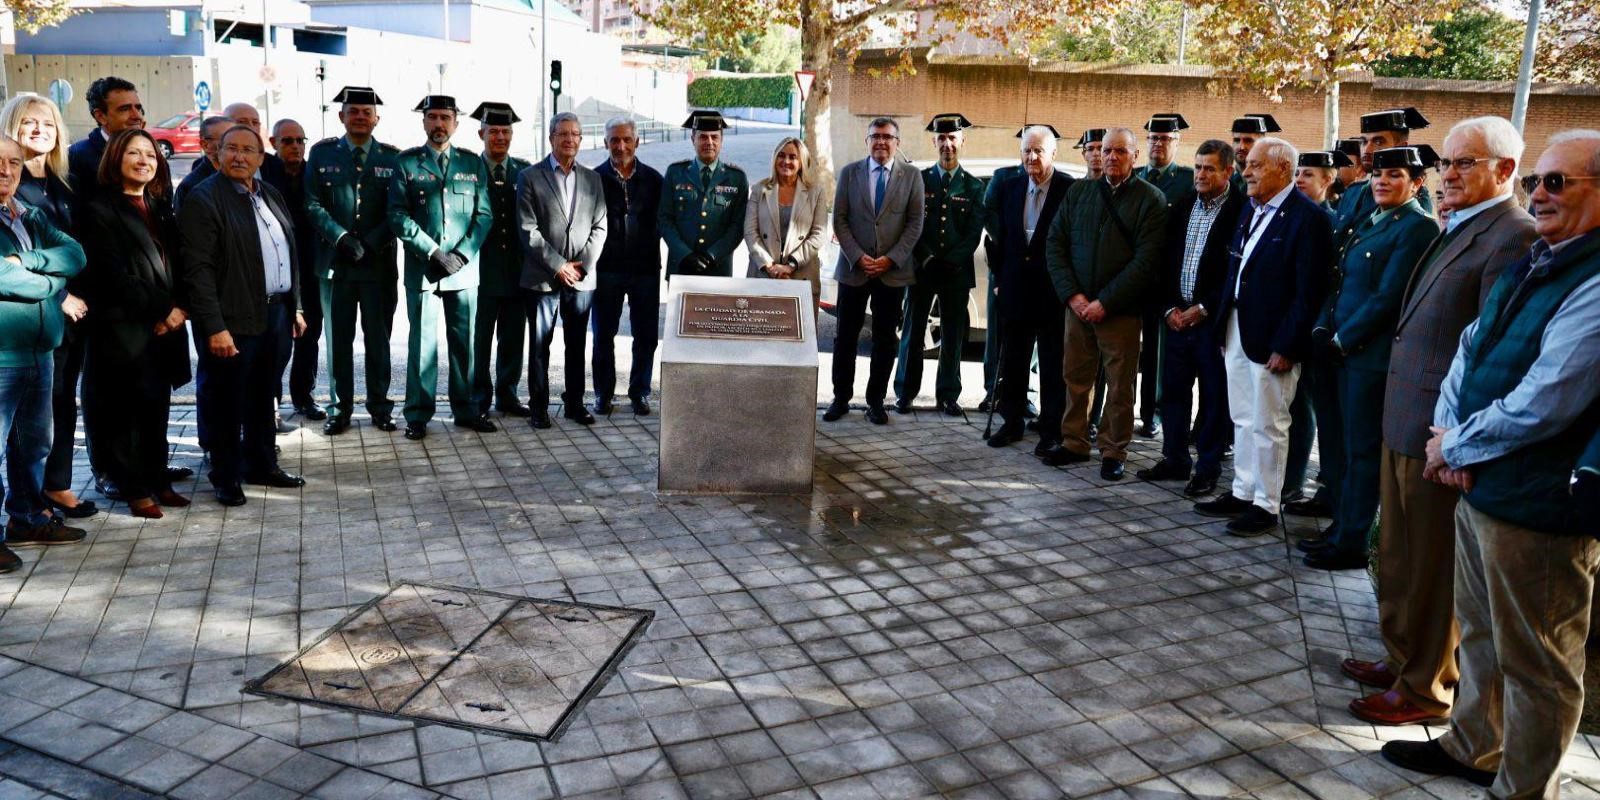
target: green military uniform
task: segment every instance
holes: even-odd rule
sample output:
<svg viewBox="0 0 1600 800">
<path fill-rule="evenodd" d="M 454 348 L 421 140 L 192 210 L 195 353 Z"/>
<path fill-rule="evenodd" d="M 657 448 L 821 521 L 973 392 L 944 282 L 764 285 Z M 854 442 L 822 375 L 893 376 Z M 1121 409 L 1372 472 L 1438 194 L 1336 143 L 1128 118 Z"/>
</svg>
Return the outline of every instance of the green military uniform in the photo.
<svg viewBox="0 0 1600 800">
<path fill-rule="evenodd" d="M 1192 167 L 1179 166 L 1175 161 L 1159 169 L 1149 165 L 1137 168 L 1134 172 L 1134 176 L 1145 180 L 1158 188 L 1167 199 L 1169 208 L 1183 199 L 1194 194 L 1194 171 Z"/>
<path fill-rule="evenodd" d="M 1341 197 L 1336 209 L 1334 239 L 1335 246 L 1342 246 L 1378 209 L 1373 197 L 1370 178 L 1351 185 Z M 1363 135 L 1383 133 L 1394 134 L 1399 140 L 1407 139 L 1412 131 L 1428 127 L 1430 123 L 1415 107 L 1404 107 L 1363 114 L 1360 119 L 1360 130 Z M 1434 210 L 1431 194 L 1425 186 L 1415 195 L 1422 211 L 1432 215 Z M 1438 155 L 1430 149 L 1428 153 L 1430 158 Z"/>
<path fill-rule="evenodd" d="M 749 191 L 747 176 L 742 169 L 719 160 L 709 166 L 693 159 L 672 163 L 665 172 L 663 195 L 658 211 L 659 230 L 668 247 L 667 274 L 699 274 L 732 277 L 732 253 L 743 241 L 744 220 Z M 702 254 L 711 260 L 711 266 L 702 272 L 683 263 L 692 254 Z"/>
<path fill-rule="evenodd" d="M 1140 434 L 1153 437 L 1159 429 L 1159 409 L 1161 401 L 1161 376 L 1165 350 L 1166 327 L 1162 299 L 1157 292 L 1141 313 L 1141 344 L 1139 358 L 1138 410 L 1141 423 Z M 1181 204 L 1192 204 L 1194 193 L 1194 169 L 1171 160 L 1161 168 L 1149 163 L 1136 169 L 1133 175 L 1155 186 L 1165 198 L 1169 210 Z M 1180 113 L 1154 114 L 1143 127 L 1151 135 L 1170 134 L 1174 145 L 1179 134 L 1190 126 Z M 1096 400 L 1100 400 L 1102 394 L 1097 391 Z"/>
<path fill-rule="evenodd" d="M 327 426 L 332 431 L 348 423 L 354 399 L 353 348 L 358 313 L 364 340 L 366 407 L 373 420 L 384 425 L 390 419 L 394 403 L 388 397 L 391 364 L 389 344 L 398 297 L 396 240 L 387 222 L 388 189 L 395 172 L 398 148 L 373 140 L 357 147 L 345 137 L 323 139 L 311 148 L 307 159 L 305 200 L 308 219 L 317 230 L 315 264 L 324 316 L 324 330 L 329 350 L 330 401 Z M 358 261 L 337 244 L 346 235 L 359 241 L 364 252 Z"/>
<path fill-rule="evenodd" d="M 899 361 L 895 378 L 895 392 L 901 406 L 909 406 L 920 392 L 923 366 L 922 346 L 934 299 L 939 299 L 942 331 L 934 398 L 941 406 L 958 401 L 961 391 L 960 366 L 968 329 L 968 299 L 975 284 L 974 255 L 984 230 L 984 183 L 958 165 L 951 173 L 936 165 L 922 170 L 925 196 L 925 223 L 913 252 L 916 265 L 916 281 L 907 287 L 903 317 L 907 324 L 900 342 Z"/>
<path fill-rule="evenodd" d="M 1235 135 L 1235 139 L 1242 135 L 1254 136 L 1258 138 L 1282 132 L 1282 128 L 1271 114 L 1247 114 L 1234 120 L 1231 127 L 1231 133 Z M 1235 170 L 1230 179 L 1230 186 L 1248 195 L 1248 186 L 1244 179 L 1243 173 L 1244 161 L 1243 157 L 1236 156 Z"/>
<path fill-rule="evenodd" d="M 389 223 L 405 249 L 404 281 L 410 333 L 408 344 L 407 386 L 404 413 L 409 428 L 421 428 L 434 416 L 437 381 L 437 331 L 440 315 L 444 315 L 448 353 L 448 397 L 457 423 L 483 416 L 472 399 L 474 322 L 480 278 L 479 255 L 493 224 L 485 163 L 478 154 L 451 146 L 440 152 L 425 146 L 406 150 L 399 155 L 396 175 L 389 188 Z M 448 275 L 433 264 L 431 257 L 436 250 L 459 255 L 467 262 L 459 271 Z"/>
<path fill-rule="evenodd" d="M 499 166 L 486 164 L 489 180 L 489 198 L 493 222 L 479 257 L 480 280 L 474 343 L 474 397 L 480 412 L 487 413 L 491 400 L 503 410 L 520 406 L 518 387 L 522 376 L 527 317 L 520 286 L 522 269 L 520 231 L 516 218 L 516 178 L 531 163 L 509 155 Z M 490 370 L 491 346 L 497 331 L 499 339 L 492 374 Z"/>
</svg>

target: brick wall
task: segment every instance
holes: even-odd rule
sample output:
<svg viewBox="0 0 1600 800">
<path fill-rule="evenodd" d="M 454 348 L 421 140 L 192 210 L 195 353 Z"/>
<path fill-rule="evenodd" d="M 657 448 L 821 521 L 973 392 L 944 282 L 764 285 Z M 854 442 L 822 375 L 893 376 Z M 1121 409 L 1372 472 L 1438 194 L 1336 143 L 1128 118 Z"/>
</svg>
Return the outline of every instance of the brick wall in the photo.
<svg viewBox="0 0 1600 800">
<path fill-rule="evenodd" d="M 917 74 L 898 78 L 887 77 L 889 61 L 874 53 L 863 53 L 852 70 L 836 69 L 832 126 L 835 164 L 865 156 L 865 120 L 878 115 L 895 117 L 905 131 L 903 147 L 914 160 L 937 158 L 930 141 L 920 130 L 934 113 L 963 112 L 977 127 L 968 133 L 968 158 L 1011 157 L 1018 151 L 1014 134 L 1024 121 L 1052 123 L 1066 139 L 1058 159 L 1081 164 L 1075 151 L 1066 149 L 1085 128 L 1123 124 L 1138 130 L 1152 113 L 1181 112 L 1192 126 L 1184 135 L 1178 158 L 1187 160 L 1200 141 L 1213 137 L 1227 139 L 1232 119 L 1246 113 L 1271 113 L 1285 129 L 1283 135 L 1301 149 L 1320 149 L 1323 144 L 1323 98 L 1319 92 L 1287 91 L 1281 103 L 1270 103 L 1258 93 L 1236 90 L 1215 96 L 1208 88 L 1210 69 L 1169 65 L 1108 66 L 1076 64 L 1028 64 L 1018 59 L 985 57 L 917 58 Z M 1439 146 L 1450 126 L 1460 119 L 1487 114 L 1511 116 L 1512 98 L 1510 83 L 1381 79 L 1362 74 L 1342 84 L 1340 135 L 1356 135 L 1361 113 L 1403 105 L 1416 105 L 1433 123 L 1412 139 Z M 1575 127 L 1600 128 L 1600 85 L 1536 85 L 1527 117 L 1527 172 L 1552 132 Z M 873 78 L 867 70 L 882 67 L 886 76 Z"/>
</svg>

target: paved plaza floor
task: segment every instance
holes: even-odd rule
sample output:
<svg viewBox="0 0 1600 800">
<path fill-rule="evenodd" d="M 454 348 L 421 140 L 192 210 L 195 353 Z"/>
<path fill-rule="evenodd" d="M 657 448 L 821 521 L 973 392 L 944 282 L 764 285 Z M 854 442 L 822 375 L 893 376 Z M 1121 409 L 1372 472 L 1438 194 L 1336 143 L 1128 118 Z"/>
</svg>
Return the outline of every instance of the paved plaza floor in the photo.
<svg viewBox="0 0 1600 800">
<path fill-rule="evenodd" d="M 358 425 L 333 440 L 311 427 L 280 438 L 284 466 L 309 478 L 304 491 L 251 489 L 247 506 L 225 510 L 211 500 L 203 479 L 185 487 L 197 503 L 158 522 L 133 519 L 121 503 L 89 521 L 87 544 L 24 551 L 25 567 L 0 582 L 0 798 L 549 798 L 1184 798 L 1463 798 L 1478 790 L 1454 779 L 1422 780 L 1389 767 L 1375 752 L 1384 739 L 1437 735 L 1439 728 L 1380 729 L 1356 722 L 1344 707 L 1360 690 L 1336 669 L 1343 656 L 1379 656 L 1373 593 L 1365 573 L 1306 571 L 1281 535 L 1238 540 L 1194 513 L 1175 485 L 1100 481 L 1096 465 L 1045 469 L 1022 446 L 993 450 L 977 439 L 983 423 L 923 412 L 872 427 L 858 413 L 819 428 L 815 491 L 807 498 L 663 497 L 654 493 L 658 421 L 622 412 L 586 429 L 562 419 L 546 432 L 516 422 L 485 436 L 436 423 L 423 443 Z M 655 617 L 617 671 L 553 742 L 535 742 L 260 697 L 240 691 L 361 606 L 404 582 L 432 582 L 523 596 L 651 610 Z M 1566 759 L 1566 798 L 1600 797 L 1600 756 L 1583 736 Z M 189 408 L 174 412 L 178 462 L 198 466 Z M 1129 472 L 1156 457 L 1154 442 L 1137 442 Z"/>
</svg>

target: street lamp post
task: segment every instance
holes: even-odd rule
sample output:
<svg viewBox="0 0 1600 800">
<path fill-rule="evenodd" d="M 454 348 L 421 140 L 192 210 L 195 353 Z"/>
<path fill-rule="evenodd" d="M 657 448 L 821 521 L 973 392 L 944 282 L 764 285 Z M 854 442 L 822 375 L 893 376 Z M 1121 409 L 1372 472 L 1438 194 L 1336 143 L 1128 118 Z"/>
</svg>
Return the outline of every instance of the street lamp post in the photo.
<svg viewBox="0 0 1600 800">
<path fill-rule="evenodd" d="M 1526 115 L 1529 99 L 1539 23 L 1542 12 L 1542 0 L 1529 0 L 1529 9 L 1522 56 L 1515 93 L 1512 115 L 1512 123 L 1519 133 L 1524 132 Z"/>
</svg>

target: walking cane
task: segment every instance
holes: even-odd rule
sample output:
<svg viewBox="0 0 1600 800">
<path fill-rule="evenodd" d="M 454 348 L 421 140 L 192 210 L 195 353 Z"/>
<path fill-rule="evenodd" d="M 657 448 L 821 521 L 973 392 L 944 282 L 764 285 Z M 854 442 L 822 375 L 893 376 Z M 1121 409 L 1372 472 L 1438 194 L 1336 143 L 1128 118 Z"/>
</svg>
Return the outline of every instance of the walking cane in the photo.
<svg viewBox="0 0 1600 800">
<path fill-rule="evenodd" d="M 992 434 L 992 424 L 995 411 L 1001 401 L 1002 383 L 1005 377 L 1004 368 L 1005 363 L 1004 332 L 1002 328 L 996 335 L 996 345 L 999 350 L 999 354 L 996 360 L 996 370 L 995 381 L 983 436 L 986 441 Z M 989 320 L 990 324 L 994 324 L 996 320 Z"/>
</svg>

